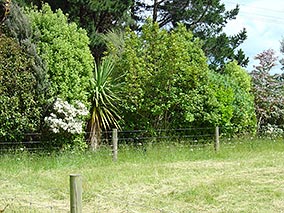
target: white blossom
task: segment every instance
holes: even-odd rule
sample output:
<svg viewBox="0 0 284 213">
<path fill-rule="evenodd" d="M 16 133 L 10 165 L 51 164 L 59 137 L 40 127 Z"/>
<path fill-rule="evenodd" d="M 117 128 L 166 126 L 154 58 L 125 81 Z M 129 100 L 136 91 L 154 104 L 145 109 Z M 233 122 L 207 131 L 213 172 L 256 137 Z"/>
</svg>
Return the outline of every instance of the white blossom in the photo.
<svg viewBox="0 0 284 213">
<path fill-rule="evenodd" d="M 71 105 L 66 101 L 61 100 L 63 99 L 58 98 L 55 102 L 53 106 L 53 110 L 54 112 L 44 119 L 46 124 L 50 127 L 51 131 L 55 133 L 63 132 L 67 132 L 73 134 L 78 134 L 82 133 L 83 122 L 82 119 L 86 116 L 88 115 L 88 111 L 85 105 L 79 101 L 75 102 L 76 106 Z"/>
</svg>

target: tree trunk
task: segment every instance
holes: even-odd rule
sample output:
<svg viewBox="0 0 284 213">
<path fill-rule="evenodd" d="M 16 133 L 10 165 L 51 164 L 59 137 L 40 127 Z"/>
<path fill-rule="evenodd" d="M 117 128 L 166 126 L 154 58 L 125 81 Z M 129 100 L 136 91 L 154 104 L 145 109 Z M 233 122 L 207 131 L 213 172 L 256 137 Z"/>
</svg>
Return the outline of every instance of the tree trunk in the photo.
<svg viewBox="0 0 284 213">
<path fill-rule="evenodd" d="M 153 15 L 152 20 L 153 18 L 153 23 L 157 22 L 158 12 L 158 2 L 159 4 L 158 0 L 154 0 L 153 11 Z"/>
<path fill-rule="evenodd" d="M 88 143 L 89 143 L 90 150 L 94 151 L 97 150 L 100 144 L 101 140 L 101 129 L 97 124 L 92 122 L 91 120 L 89 123 Z"/>
</svg>

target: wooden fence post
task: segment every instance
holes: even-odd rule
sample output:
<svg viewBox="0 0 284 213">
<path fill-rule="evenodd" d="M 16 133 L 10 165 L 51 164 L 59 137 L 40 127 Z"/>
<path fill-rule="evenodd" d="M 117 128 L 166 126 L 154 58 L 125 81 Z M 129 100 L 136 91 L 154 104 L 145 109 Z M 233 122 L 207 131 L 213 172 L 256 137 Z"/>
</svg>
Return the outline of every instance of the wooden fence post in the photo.
<svg viewBox="0 0 284 213">
<path fill-rule="evenodd" d="M 118 147 L 118 136 L 117 129 L 113 129 L 112 134 L 113 150 L 112 149 L 113 154 L 112 152 L 113 156 L 113 161 L 115 162 L 117 161 Z"/>
<path fill-rule="evenodd" d="M 219 136 L 219 128 L 218 125 L 215 129 L 215 136 L 214 149 L 217 153 L 218 152 L 220 147 Z"/>
<path fill-rule="evenodd" d="M 70 174 L 70 212 L 73 213 L 82 213 L 82 182 L 81 175 L 77 174 Z"/>
</svg>

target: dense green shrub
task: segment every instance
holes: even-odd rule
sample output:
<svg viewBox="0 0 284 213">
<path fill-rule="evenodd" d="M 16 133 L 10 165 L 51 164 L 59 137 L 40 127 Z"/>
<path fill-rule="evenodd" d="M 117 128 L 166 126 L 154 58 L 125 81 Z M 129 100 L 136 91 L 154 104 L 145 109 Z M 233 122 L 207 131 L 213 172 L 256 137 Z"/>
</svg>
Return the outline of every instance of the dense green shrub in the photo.
<svg viewBox="0 0 284 213">
<path fill-rule="evenodd" d="M 49 85 L 48 90 L 49 105 L 43 116 L 43 120 L 52 113 L 52 107 L 54 107 L 54 101 L 58 98 L 68 102 L 70 106 L 75 104 L 79 101 L 90 109 L 91 105 L 91 97 L 93 76 L 94 62 L 89 46 L 89 39 L 86 31 L 80 28 L 79 29 L 75 23 L 69 23 L 67 18 L 60 9 L 55 12 L 53 12 L 48 4 L 43 4 L 40 10 L 34 8 L 27 11 L 27 14 L 30 19 L 33 32 L 32 41 L 37 47 L 37 53 L 41 58 L 45 65 L 46 73 L 45 78 Z M 51 140 L 56 143 L 55 146 L 66 146 L 66 144 L 76 145 L 77 141 L 80 146 L 85 137 L 81 134 L 64 132 L 64 128 L 57 132 L 50 131 L 50 126 L 46 123 L 43 127 L 42 131 L 46 139 Z M 86 117 L 83 117 L 84 123 L 82 128 L 86 128 Z M 61 119 L 70 119 L 65 117 Z"/>
<path fill-rule="evenodd" d="M 108 46 L 110 54 L 117 59 L 116 66 L 117 75 L 123 75 L 122 81 L 125 85 L 122 89 L 125 97 L 122 102 L 122 114 L 124 117 L 124 124 L 125 128 L 143 129 L 161 129 L 188 127 L 232 126 L 242 127 L 255 126 L 255 117 L 253 99 L 251 92 L 251 79 L 247 72 L 234 62 L 229 63 L 225 66 L 222 74 L 209 70 L 207 60 L 201 48 L 201 42 L 193 37 L 191 32 L 187 31 L 183 25 L 179 25 L 176 29 L 170 32 L 159 29 L 158 25 L 149 22 L 143 26 L 142 32 L 139 36 L 134 32 L 130 30 L 126 32 L 124 42 L 114 42 Z"/>
<path fill-rule="evenodd" d="M 236 62 L 231 62 L 227 64 L 226 63 L 224 71 L 226 76 L 227 74 L 233 83 L 232 86 L 235 94 L 235 98 L 233 103 L 234 109 L 232 120 L 232 124 L 239 127 L 239 128 L 250 127 L 255 130 L 256 126 L 256 117 L 254 105 L 254 97 L 252 93 L 252 81 L 251 76 L 247 73 L 248 72 L 239 66 L 238 66 Z"/>
<path fill-rule="evenodd" d="M 252 89 L 251 78 L 248 73 L 234 62 L 229 62 L 231 63 L 226 64 L 224 69 L 224 73 L 220 74 L 213 71 L 210 72 L 210 86 L 214 92 L 214 96 L 216 99 L 217 107 L 215 111 L 218 116 L 217 124 L 220 126 L 227 127 L 233 126 L 237 130 L 249 128 L 250 132 L 256 129 L 256 118 L 254 108 L 254 98 L 251 92 Z"/>
<path fill-rule="evenodd" d="M 93 78 L 94 61 L 88 45 L 89 45 L 89 39 L 85 30 L 78 28 L 75 23 L 68 23 L 67 17 L 58 9 L 54 14 L 48 4 L 44 4 L 41 10 L 34 9 L 27 12 L 31 21 L 33 32 L 33 42 L 36 43 L 38 53 L 47 65 L 47 77 L 50 83 L 49 89 L 53 97 L 59 97 L 72 103 L 76 100 L 81 101 L 87 105 L 90 98 L 90 92 L 91 86 L 90 82 Z"/>
<path fill-rule="evenodd" d="M 117 59 L 116 73 L 125 76 L 121 79 L 125 85 L 123 89 L 124 96 L 122 113 L 124 117 L 124 128 L 174 128 L 192 125 L 203 125 L 206 121 L 210 122 L 210 111 L 208 111 L 210 103 L 210 92 L 207 84 L 209 71 L 206 58 L 201 48 L 201 44 L 198 39 L 193 39 L 193 35 L 183 25 L 179 25 L 174 31 L 169 32 L 159 29 L 158 25 L 149 21 L 144 26 L 140 36 L 130 30 L 126 33 L 123 53 Z M 115 48 L 110 52 L 114 53 Z"/>
<path fill-rule="evenodd" d="M 233 104 L 235 96 L 234 91 L 232 87 L 232 83 L 231 79 L 227 76 L 225 76 L 213 71 L 210 71 L 209 77 L 210 81 L 210 86 L 213 92 L 215 100 L 216 108 L 214 109 L 217 116 L 216 123 L 219 126 L 226 126 L 231 125 L 231 120 L 233 116 L 234 111 L 234 107 Z"/>
<path fill-rule="evenodd" d="M 13 38 L 19 43 L 21 47 L 27 54 L 33 58 L 33 69 L 36 76 L 37 82 L 37 93 L 41 98 L 41 104 L 44 105 L 46 104 L 46 100 L 50 97 L 48 89 L 49 85 L 47 77 L 47 72 L 45 64 L 37 52 L 35 43 L 33 43 L 33 33 L 29 19 L 24 12 L 23 8 L 19 7 L 16 3 L 12 3 L 11 10 L 3 28 L 6 35 Z"/>
<path fill-rule="evenodd" d="M 38 129 L 40 118 L 40 112 L 41 110 L 38 103 L 36 92 L 37 81 L 32 68 L 32 58 L 28 57 L 26 53 L 21 48 L 17 42 L 13 39 L 2 35 L 0 38 L 0 111 L 0 141 L 21 141 L 24 137 L 24 133 L 32 132 Z"/>
</svg>

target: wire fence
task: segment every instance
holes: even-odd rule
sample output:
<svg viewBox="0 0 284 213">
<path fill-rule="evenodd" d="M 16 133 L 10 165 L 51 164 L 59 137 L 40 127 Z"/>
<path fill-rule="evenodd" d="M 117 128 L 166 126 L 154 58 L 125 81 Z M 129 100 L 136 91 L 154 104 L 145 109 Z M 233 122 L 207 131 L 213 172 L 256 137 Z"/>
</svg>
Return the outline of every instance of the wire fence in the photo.
<svg viewBox="0 0 284 213">
<path fill-rule="evenodd" d="M 216 127 L 210 128 L 189 128 L 165 130 L 161 129 L 153 131 L 140 130 L 128 131 L 117 131 L 117 135 L 118 147 L 122 147 L 127 146 L 137 148 L 142 148 L 151 146 L 172 144 L 177 146 L 184 145 L 188 148 L 193 149 L 201 149 L 205 147 L 213 147 L 216 142 Z M 4 195 L 0 193 L 0 212 L 41 212 L 45 213 L 66 212 L 70 212 L 69 197 L 70 192 L 68 188 L 50 188 L 48 194 L 58 194 L 60 191 L 60 199 L 54 199 L 51 197 L 41 197 L 31 192 L 23 192 L 19 195 L 15 196 Z M 92 201 L 93 205 L 88 207 L 83 207 L 83 212 L 149 212 L 174 213 L 172 209 L 156 207 L 147 203 L 147 201 L 131 199 L 131 195 L 124 195 L 124 198 L 112 196 L 109 200 L 110 195 L 98 192 L 94 194 Z M 283 134 L 259 134 L 247 127 L 247 131 L 240 131 L 236 128 L 230 127 L 220 127 L 218 133 L 218 137 L 220 137 L 220 145 L 227 145 L 221 148 L 230 148 L 234 149 L 234 145 L 243 143 L 248 141 L 263 138 L 273 141 L 277 138 L 283 138 Z M 25 149 L 31 151 L 41 151 L 46 148 L 41 144 L 46 142 L 40 139 L 40 134 L 29 134 L 28 136 L 34 140 L 19 142 L 0 142 L 0 150 L 4 151 Z M 102 144 L 101 148 L 106 150 L 103 154 L 109 156 L 113 155 L 113 143 L 114 137 L 113 131 L 105 131 L 102 135 Z M 90 183 L 86 183 L 85 186 L 87 188 Z"/>
<path fill-rule="evenodd" d="M 167 142 L 174 143 L 185 143 L 190 146 L 195 147 L 202 147 L 207 144 L 212 144 L 216 139 L 216 127 L 193 128 L 167 129 L 145 130 L 118 130 L 118 146 L 125 146 L 123 145 L 139 147 Z M 220 127 L 219 130 L 220 144 L 230 144 L 234 142 L 240 141 L 241 138 L 252 139 L 250 140 L 264 138 L 273 140 L 276 138 L 283 138 L 284 132 L 280 129 L 267 129 L 263 131 L 256 132 L 256 127 L 232 127 Z M 0 141 L 0 152 L 19 151 L 26 150 L 32 152 L 58 150 L 62 147 L 54 146 L 53 141 L 48 141 L 39 133 L 29 133 L 24 135 L 26 140 L 22 141 Z M 103 131 L 101 135 L 101 147 L 113 146 L 112 145 L 113 131 Z M 93 133 L 89 132 L 84 132 L 85 138 L 89 138 L 87 136 Z"/>
</svg>

